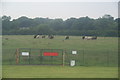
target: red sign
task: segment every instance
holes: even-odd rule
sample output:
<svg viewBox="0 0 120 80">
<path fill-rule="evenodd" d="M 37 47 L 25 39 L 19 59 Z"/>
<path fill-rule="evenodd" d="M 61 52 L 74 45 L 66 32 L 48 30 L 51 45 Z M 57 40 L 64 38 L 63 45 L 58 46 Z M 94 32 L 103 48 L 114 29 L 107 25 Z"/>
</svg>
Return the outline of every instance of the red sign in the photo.
<svg viewBox="0 0 120 80">
<path fill-rule="evenodd" d="M 43 55 L 46 56 L 58 56 L 58 53 L 56 52 L 44 52 Z"/>
</svg>

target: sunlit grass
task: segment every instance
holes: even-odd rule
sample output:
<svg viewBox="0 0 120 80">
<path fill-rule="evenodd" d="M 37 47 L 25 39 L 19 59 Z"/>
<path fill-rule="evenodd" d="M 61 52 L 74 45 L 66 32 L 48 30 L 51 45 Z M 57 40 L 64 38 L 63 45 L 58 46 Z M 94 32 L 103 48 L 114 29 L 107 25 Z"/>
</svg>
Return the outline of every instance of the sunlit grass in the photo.
<svg viewBox="0 0 120 80">
<path fill-rule="evenodd" d="M 8 65 L 10 66 L 6 65 L 6 67 L 4 64 L 3 69 L 3 78 L 117 78 L 118 76 L 118 68 L 116 67 L 81 67 L 75 66 L 77 67 L 63 66 L 65 67 L 61 66 L 41 66 L 37 65 L 33 66 L 27 66 L 23 65 L 25 66 L 20 65 L 22 66 Z"/>
</svg>

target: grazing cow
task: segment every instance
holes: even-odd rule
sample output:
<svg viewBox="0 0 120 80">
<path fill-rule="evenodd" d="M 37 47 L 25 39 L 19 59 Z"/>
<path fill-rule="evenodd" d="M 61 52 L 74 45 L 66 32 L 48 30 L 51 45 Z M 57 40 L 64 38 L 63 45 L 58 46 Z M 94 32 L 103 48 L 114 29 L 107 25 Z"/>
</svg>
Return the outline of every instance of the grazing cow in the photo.
<svg viewBox="0 0 120 80">
<path fill-rule="evenodd" d="M 45 38 L 47 36 L 43 35 L 42 38 Z"/>
<path fill-rule="evenodd" d="M 65 36 L 65 40 L 69 39 L 69 36 Z"/>
<path fill-rule="evenodd" d="M 85 39 L 85 36 L 83 36 L 82 39 Z"/>
<path fill-rule="evenodd" d="M 97 39 L 97 36 L 93 36 L 92 39 L 93 40 Z"/>
<path fill-rule="evenodd" d="M 82 39 L 91 40 L 96 40 L 97 38 L 97 36 L 83 36 Z"/>
<path fill-rule="evenodd" d="M 34 35 L 34 38 L 39 38 L 41 36 L 37 35 Z"/>
<path fill-rule="evenodd" d="M 54 37 L 52 34 L 49 38 L 49 39 L 53 39 Z"/>
<path fill-rule="evenodd" d="M 55 37 L 52 35 L 48 35 L 49 40 L 50 39 L 53 39 Z"/>
</svg>

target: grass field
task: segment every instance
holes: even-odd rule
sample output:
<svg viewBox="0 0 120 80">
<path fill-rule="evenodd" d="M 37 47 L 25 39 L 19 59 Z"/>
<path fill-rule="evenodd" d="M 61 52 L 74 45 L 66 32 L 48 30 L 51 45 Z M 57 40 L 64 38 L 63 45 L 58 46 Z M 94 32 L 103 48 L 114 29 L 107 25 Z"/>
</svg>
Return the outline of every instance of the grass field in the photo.
<svg viewBox="0 0 120 80">
<path fill-rule="evenodd" d="M 38 65 L 34 66 L 20 66 L 11 65 L 7 66 L 3 66 L 3 78 L 117 78 L 118 76 L 118 71 L 117 67 L 77 67 L 79 66 L 75 67 L 64 66 L 66 67 L 58 66 L 36 66 Z"/>
<path fill-rule="evenodd" d="M 55 36 L 55 38 L 53 39 L 33 39 L 33 35 L 11 35 L 13 36 L 9 35 L 5 35 L 4 37 L 3 35 L 3 49 L 9 49 L 24 48 L 36 48 L 45 49 L 43 48 L 48 49 L 75 49 L 82 50 L 80 49 L 93 50 L 117 50 L 118 48 L 118 38 L 114 37 L 98 37 L 98 39 L 96 40 L 82 40 L 82 37 L 80 36 L 70 36 L 70 39 L 68 40 L 64 40 L 65 37 L 63 36 Z M 7 38 L 8 38 L 8 40 L 4 39 Z"/>
<path fill-rule="evenodd" d="M 55 38 L 53 39 L 33 39 L 33 35 L 4 35 L 2 44 L 3 46 L 3 77 L 6 78 L 20 78 L 18 77 L 25 78 L 65 78 L 116 78 L 118 74 L 117 64 L 118 42 L 118 38 L 114 37 L 98 37 L 98 39 L 96 40 L 83 40 L 82 41 L 81 36 L 70 36 L 70 39 L 68 40 L 64 40 L 64 36 L 55 36 Z M 67 66 L 61 67 L 63 66 L 51 66 L 27 65 L 8 65 L 9 62 L 7 59 L 11 56 L 13 56 L 17 48 L 27 48 L 48 49 L 52 49 L 77 50 L 81 50 L 79 51 L 80 53 L 82 49 L 83 50 L 85 51 L 87 57 L 84 59 L 86 59 L 86 63 L 85 64 L 87 65 L 94 64 L 99 66 L 92 66 L 94 65 L 88 66 L 80 66 L 78 63 L 78 66 L 73 67 Z M 106 66 L 107 58 L 103 56 L 107 56 L 106 52 L 109 52 L 109 65 L 111 66 Z M 82 60 L 82 58 L 75 58 L 78 59 Z M 115 67 L 110 67 L 112 66 L 114 66 Z M 80 54 L 81 56 L 83 55 L 81 54 Z M 100 58 L 97 57 L 100 56 Z M 15 57 L 10 57 L 13 58 Z M 6 63 L 7 65 L 5 65 Z M 104 66 L 101 66 L 102 65 Z"/>
</svg>

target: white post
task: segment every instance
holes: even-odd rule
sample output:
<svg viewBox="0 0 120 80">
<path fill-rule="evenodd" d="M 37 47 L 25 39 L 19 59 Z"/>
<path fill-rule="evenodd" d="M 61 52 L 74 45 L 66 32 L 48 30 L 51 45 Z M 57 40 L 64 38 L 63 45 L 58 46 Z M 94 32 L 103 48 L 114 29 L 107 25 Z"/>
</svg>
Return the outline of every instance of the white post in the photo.
<svg viewBox="0 0 120 80">
<path fill-rule="evenodd" d="M 70 62 L 70 66 L 75 66 L 75 60 L 71 60 Z"/>
</svg>

